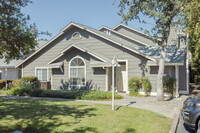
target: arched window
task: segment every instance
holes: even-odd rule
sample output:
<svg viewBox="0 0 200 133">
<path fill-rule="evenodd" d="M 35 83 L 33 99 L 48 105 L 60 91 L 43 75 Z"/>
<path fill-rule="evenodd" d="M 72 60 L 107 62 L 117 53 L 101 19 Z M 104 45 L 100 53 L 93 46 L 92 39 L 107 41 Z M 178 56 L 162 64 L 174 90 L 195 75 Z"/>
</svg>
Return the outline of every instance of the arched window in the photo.
<svg viewBox="0 0 200 133">
<path fill-rule="evenodd" d="M 73 58 L 70 62 L 69 68 L 70 70 L 70 86 L 84 86 L 85 84 L 85 78 L 86 74 L 85 76 L 86 71 L 85 62 L 83 61 L 84 60 L 78 57 L 75 58 Z"/>
<path fill-rule="evenodd" d="M 72 39 L 80 39 L 81 38 L 81 34 L 78 32 L 74 32 L 72 35 Z"/>
</svg>

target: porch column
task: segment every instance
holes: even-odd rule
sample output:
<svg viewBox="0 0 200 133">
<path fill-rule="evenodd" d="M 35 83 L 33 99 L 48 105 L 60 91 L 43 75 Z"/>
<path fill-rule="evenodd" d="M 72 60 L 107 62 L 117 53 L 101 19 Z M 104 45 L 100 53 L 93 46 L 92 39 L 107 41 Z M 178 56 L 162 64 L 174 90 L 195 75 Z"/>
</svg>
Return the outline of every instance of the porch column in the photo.
<svg viewBox="0 0 200 133">
<path fill-rule="evenodd" d="M 179 66 L 177 65 L 175 66 L 176 76 L 176 98 L 180 97 L 179 96 Z"/>
</svg>

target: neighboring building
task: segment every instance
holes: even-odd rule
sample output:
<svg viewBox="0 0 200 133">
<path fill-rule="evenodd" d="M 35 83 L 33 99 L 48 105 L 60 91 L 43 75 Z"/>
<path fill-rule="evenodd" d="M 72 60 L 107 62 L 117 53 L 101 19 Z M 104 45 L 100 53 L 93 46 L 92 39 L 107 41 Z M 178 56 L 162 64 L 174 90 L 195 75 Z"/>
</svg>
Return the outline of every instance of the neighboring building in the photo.
<svg viewBox="0 0 200 133">
<path fill-rule="evenodd" d="M 128 80 L 132 77 L 140 77 L 144 76 L 149 78 L 152 86 L 151 95 L 156 95 L 156 83 L 158 71 L 158 60 L 160 53 L 160 47 L 155 44 L 148 35 L 121 24 L 112 29 L 103 26 L 98 30 L 92 28 L 78 23 L 71 23 L 63 29 L 60 34 L 59 34 L 19 64 L 15 67 L 22 69 L 22 76 L 32 76 L 36 75 L 41 81 L 51 85 L 51 89 L 91 89 L 107 91 L 111 91 L 112 77 L 112 60 L 115 55 L 117 55 L 118 61 L 120 66 L 116 68 L 115 74 L 114 78 L 116 82 L 115 86 L 118 91 L 128 92 Z M 180 93 L 188 93 L 186 85 L 186 55 L 185 48 L 180 49 L 175 45 L 170 45 L 167 49 L 167 57 L 165 69 L 165 77 L 172 77 L 177 79 L 177 88 Z"/>
<path fill-rule="evenodd" d="M 22 57 L 18 60 L 14 60 L 10 61 L 10 63 L 9 64 L 5 63 L 5 59 L 0 59 L 0 80 L 2 79 L 13 80 L 21 78 L 22 72 L 21 74 L 21 70 L 20 68 L 16 68 L 17 65 L 30 55 L 34 52 L 34 51 L 29 54 L 29 55 Z M 47 41 L 41 40 L 38 41 L 38 46 L 34 49 L 36 50 L 40 47 L 44 45 Z"/>
</svg>

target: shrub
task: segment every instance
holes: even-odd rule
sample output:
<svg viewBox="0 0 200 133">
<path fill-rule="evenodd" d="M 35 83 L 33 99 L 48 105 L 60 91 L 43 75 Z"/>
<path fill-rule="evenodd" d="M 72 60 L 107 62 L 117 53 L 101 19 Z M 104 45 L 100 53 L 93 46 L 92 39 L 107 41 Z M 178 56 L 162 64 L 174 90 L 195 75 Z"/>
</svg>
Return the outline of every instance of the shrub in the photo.
<svg viewBox="0 0 200 133">
<path fill-rule="evenodd" d="M 32 86 L 29 88 L 36 89 L 34 88 L 39 88 L 40 87 L 40 83 L 37 77 L 35 76 L 26 76 L 28 77 L 23 77 L 21 78 L 20 87 L 26 87 L 27 85 L 30 86 L 28 85 Z"/>
<path fill-rule="evenodd" d="M 151 89 L 151 85 L 149 80 L 148 77 L 143 77 L 141 78 L 142 86 L 144 89 L 145 94 L 148 95 L 148 91 L 149 93 Z"/>
<path fill-rule="evenodd" d="M 167 92 L 172 94 L 172 98 L 174 94 L 176 89 L 175 82 L 176 84 L 176 79 L 172 78 L 163 78 L 163 86 L 164 92 Z"/>
<path fill-rule="evenodd" d="M 141 85 L 141 82 L 139 78 L 138 77 L 134 77 L 130 79 L 128 84 L 129 86 L 130 95 L 135 96 L 137 96 Z"/>
<path fill-rule="evenodd" d="M 6 80 L 0 80 L 0 89 L 4 89 L 2 88 L 6 87 Z"/>
<path fill-rule="evenodd" d="M 195 82 L 198 86 L 199 84 L 200 86 L 200 75 L 196 75 L 194 76 Z"/>
<path fill-rule="evenodd" d="M 12 84 L 9 84 L 10 87 L 8 88 L 14 88 L 19 86 L 21 82 L 21 79 L 17 79 L 15 80 L 14 80 L 10 83 Z"/>
<path fill-rule="evenodd" d="M 112 98 L 112 93 L 108 92 L 98 91 L 71 91 L 55 90 L 44 90 L 43 92 L 38 95 L 41 97 L 46 97 L 63 98 L 75 99 L 92 100 L 107 100 Z M 115 94 L 115 99 L 119 99 L 123 98 L 123 97 L 117 94 Z"/>
<path fill-rule="evenodd" d="M 10 95 L 19 96 L 21 92 L 21 88 L 19 86 L 14 88 L 13 88 L 9 90 L 8 90 L 7 94 Z"/>
</svg>

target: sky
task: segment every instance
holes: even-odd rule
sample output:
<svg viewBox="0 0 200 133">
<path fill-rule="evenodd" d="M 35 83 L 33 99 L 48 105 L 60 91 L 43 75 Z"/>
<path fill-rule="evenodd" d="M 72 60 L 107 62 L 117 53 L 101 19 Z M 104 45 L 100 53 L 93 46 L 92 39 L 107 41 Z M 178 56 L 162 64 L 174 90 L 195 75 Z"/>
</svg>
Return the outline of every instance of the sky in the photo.
<svg viewBox="0 0 200 133">
<path fill-rule="evenodd" d="M 122 19 L 118 14 L 119 10 L 118 6 L 119 0 L 32 0 L 33 3 L 28 5 L 27 7 L 23 7 L 22 10 L 23 13 L 30 16 L 31 20 L 30 19 L 29 23 L 36 23 L 37 28 L 41 31 L 47 31 L 53 35 L 51 36 L 46 36 L 42 35 L 37 39 L 44 38 L 49 40 L 61 32 L 61 29 L 68 25 L 70 22 L 74 22 L 89 26 L 90 27 L 97 29 L 104 25 L 110 28 L 114 28 L 116 26 L 121 23 Z M 149 30 L 152 26 L 151 24 L 141 24 L 137 21 L 133 21 L 128 23 L 128 27 L 129 26 L 139 31 L 141 26 L 142 27 Z M 148 21 L 148 22 L 153 23 L 152 20 L 148 19 L 141 15 L 141 17 Z"/>
</svg>

